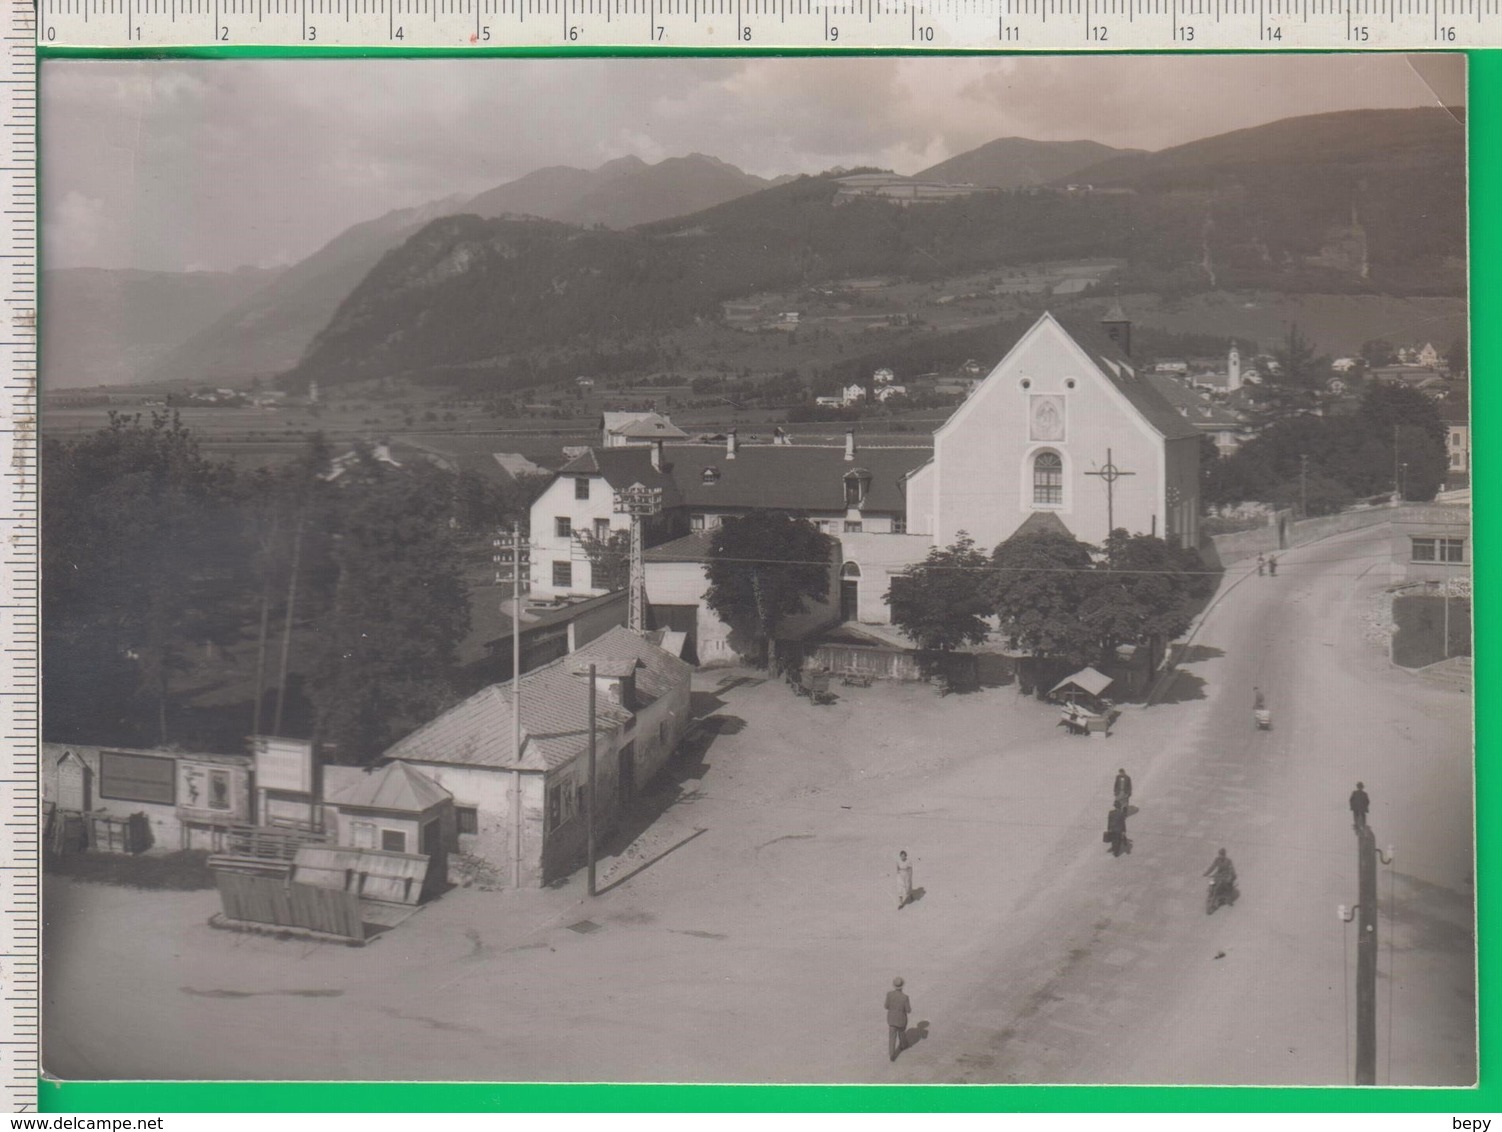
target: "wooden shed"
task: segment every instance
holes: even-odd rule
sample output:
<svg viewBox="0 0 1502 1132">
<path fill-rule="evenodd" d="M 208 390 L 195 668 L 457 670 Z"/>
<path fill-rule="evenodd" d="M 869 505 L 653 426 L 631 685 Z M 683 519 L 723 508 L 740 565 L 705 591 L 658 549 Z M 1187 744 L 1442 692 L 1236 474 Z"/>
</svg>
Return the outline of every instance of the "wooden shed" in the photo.
<svg viewBox="0 0 1502 1132">
<path fill-rule="evenodd" d="M 424 773 L 399 760 L 374 769 L 325 767 L 324 818 L 337 846 L 396 855 L 426 857 L 428 864 L 422 886 L 424 896 L 441 891 L 447 882 L 447 853 L 457 839 L 453 795 Z"/>
</svg>

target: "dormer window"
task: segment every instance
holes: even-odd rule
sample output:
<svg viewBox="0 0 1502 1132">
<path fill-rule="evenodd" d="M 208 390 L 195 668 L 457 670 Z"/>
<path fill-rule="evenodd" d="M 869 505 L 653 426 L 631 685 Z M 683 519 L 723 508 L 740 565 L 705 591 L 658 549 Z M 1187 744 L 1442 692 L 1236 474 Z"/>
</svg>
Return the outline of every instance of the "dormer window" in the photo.
<svg viewBox="0 0 1502 1132">
<path fill-rule="evenodd" d="M 870 472 L 864 469 L 856 469 L 846 474 L 844 478 L 846 508 L 859 509 L 863 507 L 867 497 L 872 477 Z"/>
<path fill-rule="evenodd" d="M 708 466 L 703 469 L 701 476 L 703 484 L 714 484 L 720 479 L 720 472 L 718 468 L 714 466 Z"/>
</svg>

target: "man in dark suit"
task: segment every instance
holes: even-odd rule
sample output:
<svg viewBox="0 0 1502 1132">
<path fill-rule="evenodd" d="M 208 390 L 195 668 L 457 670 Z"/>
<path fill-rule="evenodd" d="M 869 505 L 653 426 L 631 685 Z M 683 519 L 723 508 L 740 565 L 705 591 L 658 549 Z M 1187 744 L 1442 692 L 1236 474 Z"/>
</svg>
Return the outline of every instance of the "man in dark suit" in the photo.
<svg viewBox="0 0 1502 1132">
<path fill-rule="evenodd" d="M 1132 792 L 1132 781 L 1125 769 L 1120 768 L 1114 782 L 1113 790 L 1115 801 L 1122 806 L 1129 804 Z"/>
<path fill-rule="evenodd" d="M 889 1031 L 889 1056 L 891 1061 L 895 1061 L 899 1053 L 905 1048 L 906 1040 L 905 1036 L 911 1006 L 909 998 L 902 990 L 905 981 L 900 977 L 893 979 L 893 989 L 887 993 L 885 1001 Z"/>
<path fill-rule="evenodd" d="M 1358 782 L 1349 799 L 1349 806 L 1353 815 L 1354 828 L 1358 830 L 1365 828 L 1370 805 L 1370 801 L 1362 782 Z"/>
</svg>

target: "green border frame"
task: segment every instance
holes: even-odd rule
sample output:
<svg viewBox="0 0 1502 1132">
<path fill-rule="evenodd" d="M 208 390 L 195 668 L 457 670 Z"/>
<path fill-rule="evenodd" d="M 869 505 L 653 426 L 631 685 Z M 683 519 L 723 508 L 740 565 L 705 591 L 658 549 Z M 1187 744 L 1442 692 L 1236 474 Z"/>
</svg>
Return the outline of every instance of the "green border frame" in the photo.
<svg viewBox="0 0 1502 1132">
<path fill-rule="evenodd" d="M 689 1085 L 283 1082 L 40 1082 L 39 1113 L 391 1112 L 1119 1112 L 1502 1113 L 1498 1068 L 1502 998 L 1490 998 L 1502 961 L 1502 906 L 1480 878 L 1502 875 L 1502 832 L 1476 822 L 1479 1084 L 1474 1088 L 1247 1088 L 1159 1086 Z M 1502 615 L 1491 604 L 1492 564 L 1502 560 L 1502 516 L 1475 505 L 1502 486 L 1502 458 L 1490 447 L 1502 434 L 1502 379 L 1489 376 L 1502 370 L 1502 50 L 1469 50 L 1468 59 L 1470 319 L 1472 372 L 1473 546 L 1477 563 L 1474 638 L 1481 657 L 1502 634 Z M 286 48 L 247 46 L 146 50 L 41 48 L 38 59 L 481 57 L 589 57 L 610 56 L 959 54 L 939 51 L 670 49 L 445 49 Z M 1476 812 L 1502 812 L 1502 770 L 1485 759 L 1502 727 L 1502 718 L 1478 712 L 1475 721 Z M 1502 671 L 1476 664 L 1474 703 L 1489 703 L 1502 685 Z"/>
</svg>

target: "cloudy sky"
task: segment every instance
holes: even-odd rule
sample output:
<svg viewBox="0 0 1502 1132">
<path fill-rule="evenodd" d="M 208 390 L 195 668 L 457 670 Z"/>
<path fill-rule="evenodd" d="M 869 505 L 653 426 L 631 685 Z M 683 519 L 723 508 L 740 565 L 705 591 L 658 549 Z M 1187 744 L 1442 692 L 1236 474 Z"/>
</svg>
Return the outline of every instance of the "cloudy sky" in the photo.
<svg viewBox="0 0 1502 1132">
<path fill-rule="evenodd" d="M 393 209 L 483 190 L 548 165 L 594 166 L 631 153 L 649 161 L 701 151 L 763 176 L 868 164 L 910 173 L 998 137 L 1096 141 L 1115 146 L 1157 149 L 1290 116 L 1342 109 L 1464 103 L 1461 56 L 1345 55 L 727 59 L 460 60 L 48 61 L 42 67 L 43 215 L 46 265 L 218 270 L 296 262 L 350 225 Z"/>
</svg>

